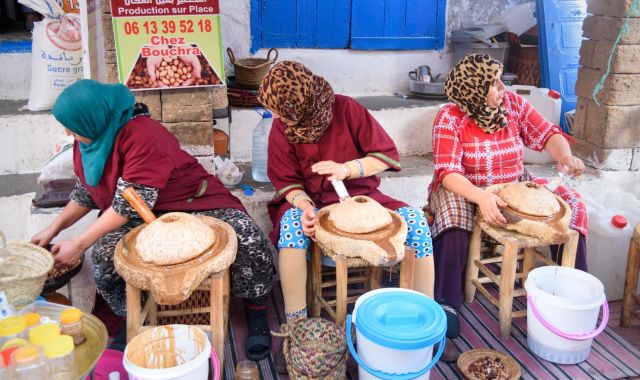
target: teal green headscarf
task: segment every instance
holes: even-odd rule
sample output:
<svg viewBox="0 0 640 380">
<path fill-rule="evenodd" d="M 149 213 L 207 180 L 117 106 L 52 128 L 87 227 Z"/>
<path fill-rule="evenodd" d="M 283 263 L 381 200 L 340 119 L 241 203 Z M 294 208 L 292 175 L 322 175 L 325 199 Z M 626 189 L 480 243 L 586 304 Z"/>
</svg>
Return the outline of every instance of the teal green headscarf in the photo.
<svg viewBox="0 0 640 380">
<path fill-rule="evenodd" d="M 135 98 L 129 89 L 121 84 L 105 84 L 92 80 L 85 79 L 77 82 L 63 91 L 57 99 L 52 109 L 53 116 L 65 127 L 80 136 L 87 137 L 93 141 L 89 144 L 79 143 L 85 179 L 89 185 L 95 186 L 99 183 L 103 173 L 105 164 L 111 155 L 116 137 L 120 129 L 130 120 L 133 113 Z"/>
</svg>

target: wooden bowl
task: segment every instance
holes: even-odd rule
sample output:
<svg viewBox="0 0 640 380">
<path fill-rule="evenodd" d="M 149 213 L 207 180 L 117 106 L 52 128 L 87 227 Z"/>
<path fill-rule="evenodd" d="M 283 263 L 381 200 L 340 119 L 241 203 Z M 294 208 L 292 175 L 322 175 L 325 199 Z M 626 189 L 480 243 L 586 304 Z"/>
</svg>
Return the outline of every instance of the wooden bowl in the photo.
<svg viewBox="0 0 640 380">
<path fill-rule="evenodd" d="M 516 380 L 520 378 L 521 374 L 521 369 L 519 365 L 512 357 L 497 351 L 489 349 L 475 349 L 462 353 L 457 360 L 457 365 L 459 370 L 467 380 L 475 380 L 480 379 L 469 371 L 470 365 L 477 360 L 486 357 L 492 358 L 494 359 L 499 358 L 511 375 L 508 380 Z"/>
</svg>

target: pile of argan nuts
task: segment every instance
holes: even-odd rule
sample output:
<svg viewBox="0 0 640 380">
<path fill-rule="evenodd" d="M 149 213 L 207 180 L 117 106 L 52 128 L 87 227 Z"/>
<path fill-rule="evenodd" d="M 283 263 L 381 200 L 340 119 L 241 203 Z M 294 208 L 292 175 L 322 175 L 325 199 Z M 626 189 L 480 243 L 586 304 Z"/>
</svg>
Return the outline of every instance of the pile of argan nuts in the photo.
<svg viewBox="0 0 640 380">
<path fill-rule="evenodd" d="M 206 61 L 202 59 L 200 61 L 205 63 L 207 67 L 203 66 L 201 74 L 202 78 L 195 78 L 193 74 L 193 67 L 185 63 L 176 56 L 163 57 L 161 64 L 155 69 L 156 81 L 152 81 L 149 77 L 146 65 L 146 58 L 139 59 L 134 68 L 127 82 L 127 86 L 134 89 L 148 88 L 177 87 L 185 85 L 204 85 L 213 84 L 213 72 Z"/>
<path fill-rule="evenodd" d="M 511 373 L 505 366 L 499 357 L 493 358 L 485 355 L 484 357 L 476 360 L 469 365 L 468 370 L 474 377 L 472 379 L 487 380 L 509 380 L 511 377 Z"/>
</svg>

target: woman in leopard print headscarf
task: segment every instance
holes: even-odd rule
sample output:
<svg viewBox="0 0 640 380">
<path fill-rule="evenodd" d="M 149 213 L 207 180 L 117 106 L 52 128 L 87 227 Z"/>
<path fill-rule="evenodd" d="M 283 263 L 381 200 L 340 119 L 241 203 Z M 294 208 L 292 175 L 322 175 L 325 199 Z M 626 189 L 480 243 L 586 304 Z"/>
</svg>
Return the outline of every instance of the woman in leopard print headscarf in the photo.
<svg viewBox="0 0 640 380">
<path fill-rule="evenodd" d="M 492 133 L 502 128 L 506 127 L 507 123 L 504 105 L 501 103 L 496 106 L 487 105 L 487 96 L 491 87 L 499 78 L 503 68 L 501 63 L 487 55 L 474 54 L 464 57 L 450 72 L 445 83 L 445 93 L 449 99 L 474 120 L 481 129 L 488 133 Z"/>
<path fill-rule="evenodd" d="M 329 126 L 332 118 L 332 105 L 336 99 L 332 89 L 328 82 L 323 78 L 314 74 L 302 64 L 296 62 L 284 61 L 273 67 L 260 85 L 258 100 L 266 107 L 272 110 L 283 118 L 296 123 L 291 126 L 285 123 L 285 133 L 288 141 L 292 143 L 316 143 Z"/>
<path fill-rule="evenodd" d="M 378 190 L 380 179 L 375 175 L 386 170 L 400 171 L 399 155 L 394 143 L 380 125 L 366 109 L 352 98 L 335 94 L 326 80 L 314 74 L 302 64 L 294 62 L 281 62 L 272 68 L 260 85 L 258 100 L 275 114 L 268 144 L 268 175 L 276 190 L 275 196 L 268 207 L 274 227 L 271 237 L 280 250 L 279 269 L 285 304 L 285 312 L 288 320 L 306 316 L 306 251 L 314 234 L 315 213 L 317 209 L 338 202 L 338 197 L 331 184 L 332 179 L 345 180 L 345 186 L 351 195 L 366 195 L 405 217 L 409 224 L 415 226 L 408 234 L 407 244 L 416 248 L 416 289 L 430 295 L 433 287 L 431 244 L 426 220 L 422 214 L 405 203 L 386 196 Z"/>
<path fill-rule="evenodd" d="M 501 63 L 487 55 L 473 54 L 465 57 L 450 71 L 445 84 L 445 91 L 451 103 L 444 106 L 439 112 L 433 126 L 433 148 L 435 172 L 429 191 L 428 211 L 433 217 L 431 231 L 434 237 L 434 252 L 436 269 L 435 298 L 445 304 L 445 311 L 448 315 L 448 338 L 456 337 L 458 326 L 455 309 L 460 307 L 462 299 L 462 276 L 467 258 L 469 241 L 478 207 L 491 225 L 503 226 L 506 222 L 500 210 L 505 204 L 499 196 L 483 189 L 491 185 L 531 179 L 524 166 L 523 155 L 525 146 L 538 151 L 546 150 L 553 159 L 571 175 L 580 175 L 584 169 L 584 165 L 580 159 L 573 157 L 568 143 L 559 127 L 544 119 L 525 99 L 507 90 L 500 79 L 503 68 Z M 576 268 L 587 270 L 585 238 L 587 232 L 587 219 L 584 203 L 576 192 L 561 185 L 555 192 L 570 205 L 572 212 L 571 227 L 580 233 L 576 262 Z M 532 179 L 538 183 L 545 183 L 544 179 Z"/>
</svg>

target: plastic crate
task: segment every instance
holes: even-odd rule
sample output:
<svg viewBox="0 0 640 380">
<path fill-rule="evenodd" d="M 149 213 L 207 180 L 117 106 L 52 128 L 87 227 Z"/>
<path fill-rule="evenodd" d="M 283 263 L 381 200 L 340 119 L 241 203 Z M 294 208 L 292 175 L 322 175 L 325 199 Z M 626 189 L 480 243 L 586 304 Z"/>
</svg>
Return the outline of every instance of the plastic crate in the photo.
<svg viewBox="0 0 640 380">
<path fill-rule="evenodd" d="M 459 62 L 462 58 L 468 54 L 487 54 L 496 59 L 506 66 L 508 58 L 509 44 L 508 42 L 499 42 L 492 44 L 496 47 L 492 47 L 485 43 L 480 42 L 476 43 L 453 43 L 455 63 Z"/>
</svg>

